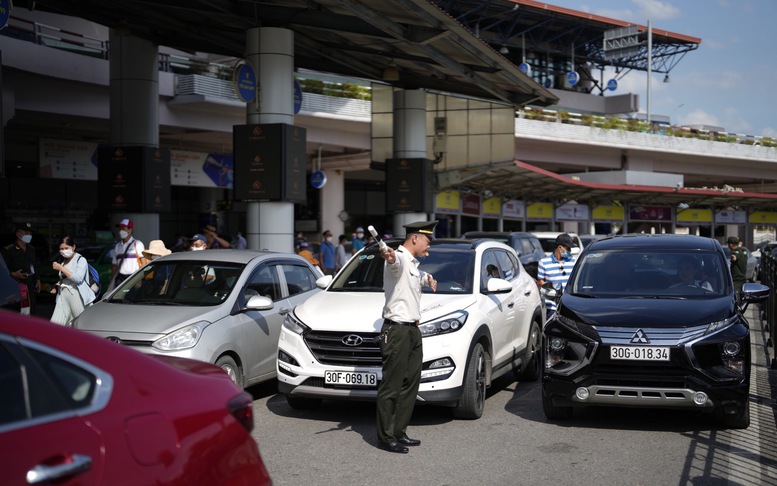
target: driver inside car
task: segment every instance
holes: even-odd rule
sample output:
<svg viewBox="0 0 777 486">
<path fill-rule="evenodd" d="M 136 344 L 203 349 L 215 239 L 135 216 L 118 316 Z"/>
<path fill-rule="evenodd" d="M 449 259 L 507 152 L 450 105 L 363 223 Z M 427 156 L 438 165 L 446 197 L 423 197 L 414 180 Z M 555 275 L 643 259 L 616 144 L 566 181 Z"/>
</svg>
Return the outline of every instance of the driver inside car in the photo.
<svg viewBox="0 0 777 486">
<path fill-rule="evenodd" d="M 700 265 L 696 259 L 692 257 L 684 257 L 679 260 L 677 271 L 678 282 L 670 286 L 670 288 L 674 288 L 684 286 L 690 286 L 699 287 L 710 292 L 714 291 L 709 281 L 697 279 L 697 275 L 700 269 Z"/>
</svg>

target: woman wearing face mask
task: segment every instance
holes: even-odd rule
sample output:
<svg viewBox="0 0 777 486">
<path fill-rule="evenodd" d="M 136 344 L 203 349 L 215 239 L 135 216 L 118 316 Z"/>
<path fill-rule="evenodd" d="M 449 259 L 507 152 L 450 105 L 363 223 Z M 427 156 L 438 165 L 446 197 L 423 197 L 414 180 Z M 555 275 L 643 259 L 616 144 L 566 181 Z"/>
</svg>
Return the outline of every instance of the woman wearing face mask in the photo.
<svg viewBox="0 0 777 486">
<path fill-rule="evenodd" d="M 333 238 L 330 230 L 326 230 L 322 235 L 323 236 L 320 248 L 320 260 L 324 274 L 327 275 L 333 275 L 335 270 L 335 258 L 336 250 L 332 240 Z"/>
<path fill-rule="evenodd" d="M 94 293 L 90 287 L 87 280 L 88 266 L 86 259 L 75 251 L 76 246 L 72 237 L 68 235 L 60 239 L 59 250 L 62 260 L 52 263 L 53 269 L 59 272 L 60 279 L 52 293 L 56 293 L 56 302 L 51 321 L 58 324 L 66 325 L 83 311 L 85 307 L 94 301 L 95 297 Z"/>
</svg>

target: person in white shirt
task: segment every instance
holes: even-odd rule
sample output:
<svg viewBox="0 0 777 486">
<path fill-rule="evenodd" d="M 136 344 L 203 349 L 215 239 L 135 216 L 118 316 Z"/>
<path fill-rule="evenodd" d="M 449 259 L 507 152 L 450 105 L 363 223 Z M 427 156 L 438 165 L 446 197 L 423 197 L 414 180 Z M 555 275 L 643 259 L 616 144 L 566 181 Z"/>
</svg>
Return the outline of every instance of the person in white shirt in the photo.
<svg viewBox="0 0 777 486">
<path fill-rule="evenodd" d="M 384 320 L 382 325 L 379 344 L 382 357 L 382 379 L 378 387 L 377 398 L 377 433 L 381 448 L 394 453 L 408 453 L 407 446 L 420 446 L 420 440 L 408 438 L 406 431 L 413 411 L 420 382 L 423 353 L 421 333 L 418 326 L 421 317 L 420 304 L 422 289 L 425 285 L 436 291 L 436 282 L 432 275 L 419 270 L 417 257 L 427 254 L 437 221 L 430 222 L 424 221 L 403 226 L 407 232 L 405 242 L 395 250 L 385 245 L 381 250 L 381 256 L 385 259 L 383 278 L 385 305 L 382 313 Z"/>
<path fill-rule="evenodd" d="M 144 244 L 133 237 L 134 227 L 134 223 L 128 219 L 123 219 L 118 223 L 119 231 L 120 241 L 116 244 L 112 261 L 112 275 L 113 287 L 117 286 L 141 267 L 147 263 L 142 253 L 145 249 Z"/>
<path fill-rule="evenodd" d="M 336 249 L 335 262 L 335 271 L 338 272 L 342 268 L 343 268 L 349 259 L 350 255 L 346 249 L 347 239 L 345 235 L 339 235 L 339 243 Z"/>
</svg>

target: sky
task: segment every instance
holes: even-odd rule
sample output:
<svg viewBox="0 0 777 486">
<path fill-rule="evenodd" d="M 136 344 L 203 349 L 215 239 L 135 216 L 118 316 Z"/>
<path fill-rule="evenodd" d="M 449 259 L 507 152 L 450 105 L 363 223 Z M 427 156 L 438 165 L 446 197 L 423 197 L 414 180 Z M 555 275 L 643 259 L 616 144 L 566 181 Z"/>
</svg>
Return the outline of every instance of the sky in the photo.
<svg viewBox="0 0 777 486">
<path fill-rule="evenodd" d="M 670 72 L 670 83 L 664 83 L 664 73 L 653 73 L 651 80 L 651 115 L 669 115 L 673 125 L 709 125 L 723 128 L 732 133 L 777 138 L 777 29 L 774 25 L 777 14 L 777 0 L 548 0 L 548 4 L 564 7 L 646 26 L 649 19 L 653 28 L 700 38 L 701 43 L 698 49 L 688 52 Z M 639 95 L 640 112 L 646 113 L 647 73 L 632 71 L 619 80 L 619 88 L 613 94 L 635 93 Z"/>
</svg>

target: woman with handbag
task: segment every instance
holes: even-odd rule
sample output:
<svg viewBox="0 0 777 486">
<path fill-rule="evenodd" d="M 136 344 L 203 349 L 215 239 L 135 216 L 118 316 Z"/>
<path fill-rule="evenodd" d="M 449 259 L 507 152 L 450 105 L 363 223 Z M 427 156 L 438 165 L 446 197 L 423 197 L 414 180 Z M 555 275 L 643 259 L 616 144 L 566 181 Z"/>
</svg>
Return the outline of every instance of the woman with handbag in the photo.
<svg viewBox="0 0 777 486">
<path fill-rule="evenodd" d="M 54 324 L 69 325 L 70 321 L 82 313 L 85 307 L 94 301 L 95 295 L 89 285 L 87 277 L 88 269 L 87 260 L 75 251 L 76 246 L 72 237 L 68 235 L 60 239 L 59 250 L 62 260 L 52 263 L 53 269 L 59 272 L 60 279 L 51 293 L 56 292 L 56 303 L 51 319 Z"/>
</svg>

